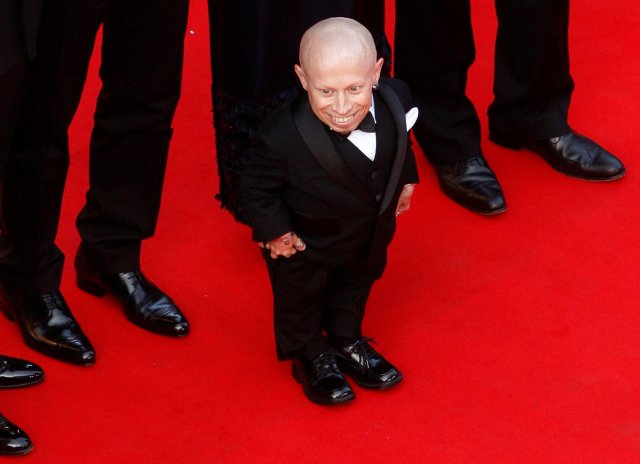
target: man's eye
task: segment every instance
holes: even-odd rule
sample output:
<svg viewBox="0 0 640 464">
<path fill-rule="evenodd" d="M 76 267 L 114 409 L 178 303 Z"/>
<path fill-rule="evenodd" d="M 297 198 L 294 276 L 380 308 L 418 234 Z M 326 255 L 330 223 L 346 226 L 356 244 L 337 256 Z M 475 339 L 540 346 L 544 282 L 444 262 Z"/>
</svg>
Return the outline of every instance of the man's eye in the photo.
<svg viewBox="0 0 640 464">
<path fill-rule="evenodd" d="M 324 95 L 330 95 L 331 93 L 331 91 L 327 89 L 321 89 L 321 93 Z"/>
</svg>

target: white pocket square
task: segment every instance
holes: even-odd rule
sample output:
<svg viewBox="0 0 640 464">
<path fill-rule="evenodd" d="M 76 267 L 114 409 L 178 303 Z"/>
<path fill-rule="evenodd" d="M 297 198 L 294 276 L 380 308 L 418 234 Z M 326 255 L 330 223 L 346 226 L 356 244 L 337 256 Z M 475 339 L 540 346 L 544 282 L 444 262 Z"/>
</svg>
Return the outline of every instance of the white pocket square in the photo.
<svg viewBox="0 0 640 464">
<path fill-rule="evenodd" d="M 417 107 L 412 107 L 406 114 L 406 121 L 407 131 L 409 131 L 414 125 L 418 117 L 419 113 L 419 111 Z"/>
</svg>

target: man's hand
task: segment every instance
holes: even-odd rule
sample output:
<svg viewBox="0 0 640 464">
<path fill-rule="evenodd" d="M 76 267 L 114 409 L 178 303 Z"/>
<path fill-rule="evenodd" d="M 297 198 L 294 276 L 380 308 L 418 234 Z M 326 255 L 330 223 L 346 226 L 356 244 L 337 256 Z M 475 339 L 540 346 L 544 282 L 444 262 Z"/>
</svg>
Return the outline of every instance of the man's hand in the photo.
<svg viewBox="0 0 640 464">
<path fill-rule="evenodd" d="M 410 209 L 411 197 L 413 193 L 414 188 L 414 184 L 406 184 L 403 189 L 400 195 L 396 211 L 396 217 Z"/>
<path fill-rule="evenodd" d="M 280 256 L 288 258 L 299 251 L 304 251 L 306 248 L 306 244 L 293 232 L 288 232 L 283 235 L 267 242 L 259 243 L 259 246 L 270 251 L 270 256 L 272 259 L 276 259 Z"/>
</svg>

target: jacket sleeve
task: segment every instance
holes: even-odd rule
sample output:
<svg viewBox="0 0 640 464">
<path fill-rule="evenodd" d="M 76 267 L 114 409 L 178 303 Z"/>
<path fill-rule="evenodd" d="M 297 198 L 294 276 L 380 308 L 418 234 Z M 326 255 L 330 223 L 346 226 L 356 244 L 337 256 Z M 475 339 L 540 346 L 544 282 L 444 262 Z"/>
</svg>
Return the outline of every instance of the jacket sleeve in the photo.
<svg viewBox="0 0 640 464">
<path fill-rule="evenodd" d="M 253 233 L 252 238 L 256 241 L 268 241 L 280 236 L 293 229 L 288 208 L 283 200 L 282 194 L 287 185 L 287 171 L 284 159 L 275 151 L 271 148 L 265 135 L 261 134 L 258 139 L 259 141 L 257 149 L 251 155 L 241 177 L 241 193 Z"/>
<path fill-rule="evenodd" d="M 412 143 L 411 139 L 408 140 L 407 148 L 406 157 L 403 169 L 402 176 L 402 183 L 406 185 L 407 184 L 414 184 L 419 183 L 419 179 L 417 166 L 415 158 L 413 151 L 411 147 Z"/>
</svg>

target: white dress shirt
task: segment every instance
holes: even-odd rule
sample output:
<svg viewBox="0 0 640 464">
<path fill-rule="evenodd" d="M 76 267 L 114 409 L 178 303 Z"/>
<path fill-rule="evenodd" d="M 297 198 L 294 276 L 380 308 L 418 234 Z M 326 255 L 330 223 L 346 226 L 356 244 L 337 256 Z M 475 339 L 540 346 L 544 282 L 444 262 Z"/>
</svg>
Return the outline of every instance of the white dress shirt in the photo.
<svg viewBox="0 0 640 464">
<path fill-rule="evenodd" d="M 347 140 L 354 144 L 364 155 L 372 161 L 375 159 L 377 145 L 376 144 L 376 136 L 375 132 L 367 132 L 357 129 L 350 133 Z M 406 113 L 406 120 L 407 132 L 411 129 L 416 122 L 419 112 L 417 107 L 413 107 L 410 111 Z M 369 111 L 372 115 L 375 122 L 376 122 L 375 111 L 375 105 L 373 99 Z"/>
</svg>

